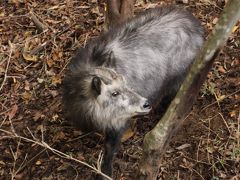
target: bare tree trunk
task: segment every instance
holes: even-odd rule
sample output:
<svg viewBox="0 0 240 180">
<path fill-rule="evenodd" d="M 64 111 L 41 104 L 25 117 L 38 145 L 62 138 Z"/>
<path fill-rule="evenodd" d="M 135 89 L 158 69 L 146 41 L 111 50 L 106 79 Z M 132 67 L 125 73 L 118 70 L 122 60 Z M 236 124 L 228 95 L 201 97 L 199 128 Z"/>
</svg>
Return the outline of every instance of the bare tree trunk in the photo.
<svg viewBox="0 0 240 180">
<path fill-rule="evenodd" d="M 232 29 L 240 17 L 240 9 L 239 11 L 240 4 L 240 0 L 230 0 L 226 5 L 225 9 L 220 17 L 218 22 L 208 40 L 203 48 L 201 53 L 197 57 L 180 89 L 163 117 L 154 128 L 150 132 L 145 135 L 143 146 L 143 155 L 140 163 L 139 172 L 136 179 L 140 179 L 155 180 L 157 175 L 161 158 L 165 151 L 170 141 L 172 136 L 181 125 L 186 115 L 191 108 L 198 94 L 200 88 L 206 78 L 207 74 L 211 68 L 211 67 L 218 52 L 218 50 L 224 43 L 231 32 Z"/>
<path fill-rule="evenodd" d="M 109 29 L 110 28 L 118 25 L 124 22 L 130 18 L 133 17 L 133 13 L 134 5 L 136 0 L 107 0 L 107 10 L 106 15 L 105 30 Z"/>
</svg>

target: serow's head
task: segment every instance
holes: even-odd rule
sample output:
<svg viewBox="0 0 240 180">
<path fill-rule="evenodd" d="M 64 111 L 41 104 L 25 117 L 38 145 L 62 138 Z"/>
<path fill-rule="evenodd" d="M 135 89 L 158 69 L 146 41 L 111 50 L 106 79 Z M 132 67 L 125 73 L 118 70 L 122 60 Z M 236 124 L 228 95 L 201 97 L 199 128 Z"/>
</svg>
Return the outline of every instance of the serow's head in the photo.
<svg viewBox="0 0 240 180">
<path fill-rule="evenodd" d="M 98 117 L 99 123 L 106 127 L 121 128 L 131 117 L 148 114 L 151 109 L 151 107 L 146 98 L 141 96 L 128 87 L 126 82 L 122 75 L 118 74 L 111 69 L 103 68 L 96 68 L 93 76 L 92 77 L 91 86 L 91 90 L 94 95 L 93 97 L 95 102 L 95 106 L 94 111 L 95 117 Z"/>
</svg>

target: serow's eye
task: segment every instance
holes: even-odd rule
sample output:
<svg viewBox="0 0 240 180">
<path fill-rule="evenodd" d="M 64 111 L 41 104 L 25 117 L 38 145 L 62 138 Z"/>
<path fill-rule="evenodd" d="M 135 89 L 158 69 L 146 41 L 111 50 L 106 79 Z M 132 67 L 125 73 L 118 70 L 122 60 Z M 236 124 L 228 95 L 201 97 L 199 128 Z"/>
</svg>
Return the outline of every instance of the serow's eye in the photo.
<svg viewBox="0 0 240 180">
<path fill-rule="evenodd" d="M 116 91 L 115 90 L 112 94 L 113 97 L 115 97 L 119 95 L 120 93 Z"/>
</svg>

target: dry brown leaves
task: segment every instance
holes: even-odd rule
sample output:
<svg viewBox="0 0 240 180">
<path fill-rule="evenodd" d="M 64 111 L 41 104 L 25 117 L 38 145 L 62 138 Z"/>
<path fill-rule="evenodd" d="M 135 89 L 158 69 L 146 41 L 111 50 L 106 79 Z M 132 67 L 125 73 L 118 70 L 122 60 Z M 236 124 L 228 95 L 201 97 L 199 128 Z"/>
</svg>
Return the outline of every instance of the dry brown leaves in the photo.
<svg viewBox="0 0 240 180">
<path fill-rule="evenodd" d="M 97 161 L 102 141 L 102 136 L 96 135 L 90 135 L 79 138 L 79 134 L 74 133 L 74 129 L 63 121 L 61 106 L 61 85 L 66 66 L 77 47 L 85 46 L 88 41 L 98 35 L 102 29 L 105 3 L 101 0 L 77 1 L 68 0 L 64 1 L 57 0 L 43 1 L 28 1 L 12 0 L 0 2 L 0 84 L 3 84 L 0 93 L 0 129 L 12 131 L 11 123 L 16 132 L 29 138 L 34 138 L 42 139 L 62 151 L 94 165 Z M 207 179 L 211 178 L 220 179 L 237 179 L 240 173 L 239 156 L 240 158 L 239 134 L 240 120 L 239 116 L 240 98 L 239 88 L 240 84 L 240 28 L 238 23 L 232 30 L 233 33 L 219 55 L 213 68 L 209 75 L 198 100 L 182 131 L 176 136 L 161 165 L 159 172 L 159 179 L 165 179 L 171 177 L 182 179 Z M 5 133 L 0 132 L 0 177 L 9 178 L 9 174 L 14 178 L 28 177 L 32 179 L 46 178 L 69 179 L 79 178 L 90 179 L 93 174 L 89 169 L 56 156 L 33 143 L 27 143 L 11 137 Z M 127 133 L 123 146 L 119 152 L 114 165 L 114 174 L 122 179 L 132 179 L 141 155 L 141 143 L 144 135 L 154 124 L 148 120 L 138 122 L 138 129 Z M 180 2 L 180 5 L 186 7 L 200 19 L 208 34 L 217 22 L 220 13 L 224 7 L 226 0 L 189 0 Z M 147 2 L 139 0 L 136 4 L 135 12 L 137 12 L 163 4 L 174 2 L 171 0 Z M 21 169 L 20 173 L 16 169 Z"/>
</svg>

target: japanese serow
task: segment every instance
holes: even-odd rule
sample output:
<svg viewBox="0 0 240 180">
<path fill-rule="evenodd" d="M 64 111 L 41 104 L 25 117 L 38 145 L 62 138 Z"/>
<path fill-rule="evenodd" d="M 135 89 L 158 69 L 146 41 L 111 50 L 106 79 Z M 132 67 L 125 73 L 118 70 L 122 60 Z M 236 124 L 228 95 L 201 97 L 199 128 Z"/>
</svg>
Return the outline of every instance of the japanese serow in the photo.
<svg viewBox="0 0 240 180">
<path fill-rule="evenodd" d="M 167 6 L 148 10 L 125 23 L 108 31 L 86 45 L 86 47 L 79 50 L 76 55 L 69 64 L 64 83 L 64 101 L 66 118 L 74 122 L 83 132 L 97 130 L 105 133 L 105 149 L 101 168 L 102 172 L 110 176 L 112 175 L 112 162 L 113 156 L 122 134 L 132 116 L 147 114 L 151 109 L 150 105 L 162 104 L 157 102 L 165 97 L 174 97 L 189 69 L 195 57 L 200 50 L 203 44 L 203 29 L 197 19 L 190 13 L 186 11 L 175 7 Z M 96 178 L 101 179 L 100 175 Z"/>
</svg>

